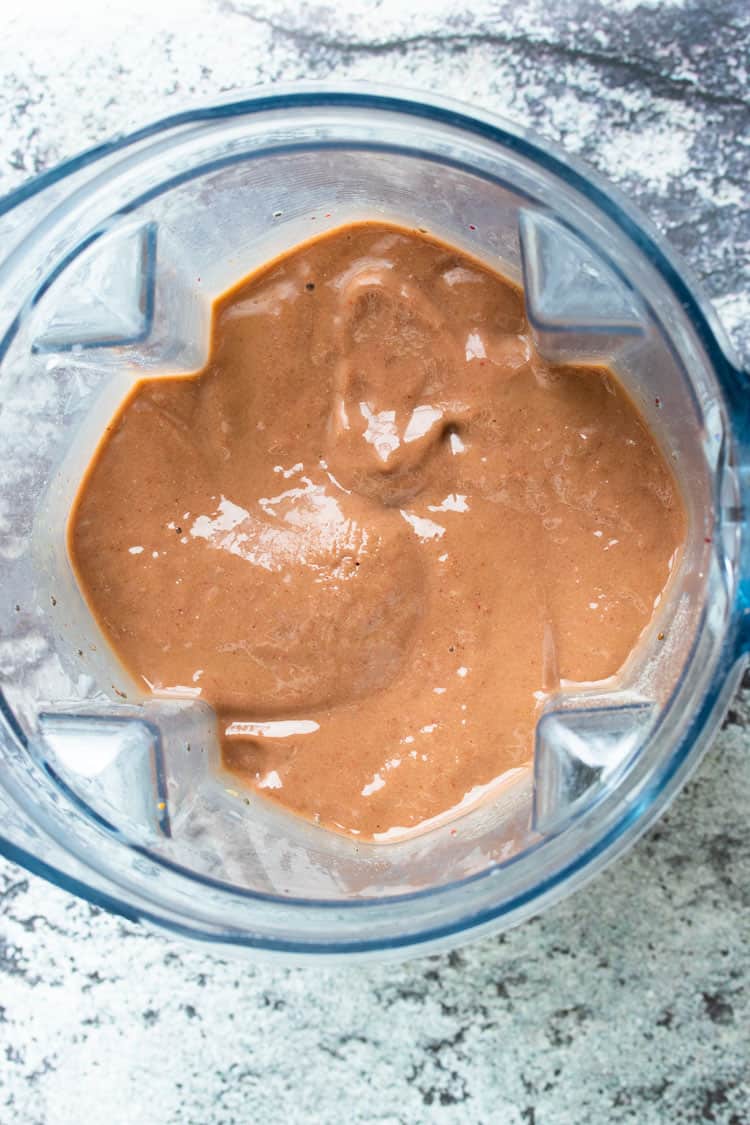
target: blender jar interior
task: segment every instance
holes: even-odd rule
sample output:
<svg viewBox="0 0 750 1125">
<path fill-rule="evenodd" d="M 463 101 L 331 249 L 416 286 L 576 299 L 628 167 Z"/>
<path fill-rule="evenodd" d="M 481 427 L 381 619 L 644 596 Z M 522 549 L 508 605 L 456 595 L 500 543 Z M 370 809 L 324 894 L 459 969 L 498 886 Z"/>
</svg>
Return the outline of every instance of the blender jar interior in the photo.
<svg viewBox="0 0 750 1125">
<path fill-rule="evenodd" d="M 191 881 L 264 899 L 345 903 L 429 891 L 492 872 L 517 893 L 539 884 L 606 830 L 626 803 L 634 816 L 674 748 L 689 738 L 696 701 L 704 700 L 720 664 L 733 606 L 738 542 L 736 526 L 720 514 L 737 502 L 728 452 L 731 437 L 712 365 L 668 279 L 579 184 L 516 143 L 498 144 L 498 138 L 391 107 L 292 104 L 181 125 L 106 161 L 103 169 L 55 187 L 43 210 L 35 200 L 33 222 L 0 273 L 6 314 L 0 389 L 0 533 L 5 604 L 2 682 L 8 737 L 2 765 L 8 819 L 23 811 L 24 822 L 122 886 L 151 880 L 152 896 L 166 895 L 169 871 L 188 877 L 184 888 L 167 892 L 189 912 Z M 356 845 L 285 813 L 257 796 L 241 793 L 221 769 L 212 713 L 200 701 L 147 697 L 119 666 L 82 599 L 65 552 L 65 530 L 71 502 L 104 428 L 136 379 L 197 371 L 206 359 L 212 299 L 266 260 L 320 231 L 365 217 L 424 227 L 524 284 L 529 318 L 541 352 L 552 361 L 607 361 L 641 409 L 675 474 L 688 512 L 687 543 L 651 628 L 616 681 L 561 690 L 549 700 L 538 724 L 534 768 L 516 787 L 454 822 L 399 844 Z"/>
</svg>

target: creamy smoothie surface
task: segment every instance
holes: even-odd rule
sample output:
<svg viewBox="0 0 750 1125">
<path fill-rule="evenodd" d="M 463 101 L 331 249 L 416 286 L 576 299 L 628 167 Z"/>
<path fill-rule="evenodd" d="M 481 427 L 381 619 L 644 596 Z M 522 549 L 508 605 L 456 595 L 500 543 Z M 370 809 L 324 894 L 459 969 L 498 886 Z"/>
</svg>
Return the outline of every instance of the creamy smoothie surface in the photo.
<svg viewBox="0 0 750 1125">
<path fill-rule="evenodd" d="M 597 681 L 616 674 L 648 625 L 685 536 L 685 515 L 673 478 L 642 418 L 609 369 L 600 366 L 548 366 L 533 346 L 520 289 L 484 264 L 427 234 L 380 222 L 361 222 L 326 233 L 267 264 L 220 298 L 214 306 L 210 359 L 197 376 L 142 380 L 109 427 L 77 495 L 67 530 L 70 558 L 87 602 L 122 663 L 146 692 L 204 699 L 216 711 L 224 764 L 241 782 L 307 819 L 359 839 L 391 840 L 423 829 L 483 798 L 530 766 L 538 708 L 561 681 Z"/>
</svg>

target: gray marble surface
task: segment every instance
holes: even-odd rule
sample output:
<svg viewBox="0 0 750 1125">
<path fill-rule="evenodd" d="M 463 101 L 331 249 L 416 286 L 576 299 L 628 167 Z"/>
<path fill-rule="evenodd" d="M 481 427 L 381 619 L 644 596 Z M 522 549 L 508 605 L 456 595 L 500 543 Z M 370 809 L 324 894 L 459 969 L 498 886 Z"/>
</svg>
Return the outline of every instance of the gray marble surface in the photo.
<svg viewBox="0 0 750 1125">
<path fill-rule="evenodd" d="M 5 862 L 0 864 L 0 1125 L 68 1125 L 101 1120 L 111 1125 L 233 1125 L 237 1123 L 495 1123 L 513 1125 L 704 1122 L 747 1125 L 750 1115 L 750 696 L 741 693 L 700 771 L 661 822 L 621 861 L 575 897 L 517 930 L 449 955 L 384 968 L 294 969 L 217 959 L 102 914 Z M 0 192 L 101 138 L 172 110 L 186 100 L 263 82 L 311 77 L 373 79 L 435 89 L 501 112 L 558 140 L 625 188 L 669 237 L 707 288 L 745 364 L 750 363 L 750 266 L 747 186 L 750 181 L 749 11 L 746 0 L 686 0 L 680 3 L 580 0 L 410 4 L 408 0 L 302 5 L 245 0 L 134 1 L 126 6 L 83 0 L 6 0 L 0 32 Z"/>
</svg>

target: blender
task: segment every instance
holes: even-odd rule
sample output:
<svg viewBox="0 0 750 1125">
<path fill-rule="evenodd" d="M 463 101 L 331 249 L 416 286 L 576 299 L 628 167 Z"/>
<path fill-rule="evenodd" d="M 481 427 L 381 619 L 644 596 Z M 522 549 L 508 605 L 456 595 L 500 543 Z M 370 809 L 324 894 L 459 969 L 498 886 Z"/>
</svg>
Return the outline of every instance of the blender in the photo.
<svg viewBox="0 0 750 1125">
<path fill-rule="evenodd" d="M 660 813 L 701 758 L 741 676 L 750 639 L 750 562 L 744 509 L 750 461 L 747 384 L 709 304 L 661 238 L 618 192 L 546 141 L 502 120 L 455 103 L 377 87 L 329 88 L 307 85 L 259 92 L 182 112 L 81 154 L 0 200 L 0 569 L 3 593 L 0 674 L 0 852 L 76 894 L 153 928 L 228 949 L 293 958 L 393 958 L 445 948 L 517 922 L 574 889 L 626 848 Z M 688 515 L 686 546 L 649 630 L 614 681 L 551 693 L 537 724 L 533 772 L 460 820 L 400 843 L 358 844 L 286 813 L 257 795 L 240 793 L 221 765 L 213 713 L 197 699 L 153 697 L 134 684 L 119 665 L 78 590 L 66 551 L 66 525 L 72 501 L 103 431 L 137 380 L 198 372 L 207 357 L 212 301 L 239 279 L 309 236 L 358 219 L 380 219 L 426 228 L 524 286 L 529 323 L 542 356 L 555 363 L 596 361 L 611 366 L 641 412 L 674 472 Z"/>
</svg>

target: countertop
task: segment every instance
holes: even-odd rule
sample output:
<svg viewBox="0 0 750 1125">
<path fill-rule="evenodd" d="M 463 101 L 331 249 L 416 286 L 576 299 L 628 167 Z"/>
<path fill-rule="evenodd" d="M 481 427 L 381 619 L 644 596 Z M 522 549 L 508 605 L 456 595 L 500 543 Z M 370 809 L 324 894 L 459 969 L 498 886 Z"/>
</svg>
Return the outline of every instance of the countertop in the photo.
<svg viewBox="0 0 750 1125">
<path fill-rule="evenodd" d="M 741 692 L 698 773 L 656 827 L 602 877 L 548 913 L 507 934 L 446 955 L 385 967 L 289 969 L 244 961 L 224 961 L 99 912 L 6 862 L 0 863 L 0 1125 L 152 1125 L 204 1125 L 324 1123 L 551 1125 L 701 1122 L 747 1125 L 750 1111 L 750 694 Z M 622 186 L 668 236 L 706 287 L 745 365 L 750 362 L 750 224 L 746 196 L 750 175 L 750 13 L 745 0 L 485 2 L 291 4 L 244 0 L 191 0 L 127 4 L 6 0 L 0 33 L 0 194 L 80 149 L 195 99 L 254 84 L 301 78 L 372 79 L 437 90 L 503 113 L 556 139 Z"/>
</svg>

